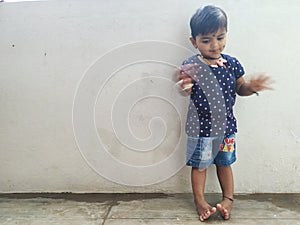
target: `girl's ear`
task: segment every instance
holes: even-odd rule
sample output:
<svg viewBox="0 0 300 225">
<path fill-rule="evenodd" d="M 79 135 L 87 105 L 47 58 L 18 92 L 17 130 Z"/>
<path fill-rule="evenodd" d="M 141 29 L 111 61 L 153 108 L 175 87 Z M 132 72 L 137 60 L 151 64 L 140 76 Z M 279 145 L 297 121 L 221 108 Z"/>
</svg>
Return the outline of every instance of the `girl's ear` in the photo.
<svg viewBox="0 0 300 225">
<path fill-rule="evenodd" d="M 198 47 L 196 43 L 196 41 L 191 35 L 189 39 L 193 46 L 197 49 Z"/>
</svg>

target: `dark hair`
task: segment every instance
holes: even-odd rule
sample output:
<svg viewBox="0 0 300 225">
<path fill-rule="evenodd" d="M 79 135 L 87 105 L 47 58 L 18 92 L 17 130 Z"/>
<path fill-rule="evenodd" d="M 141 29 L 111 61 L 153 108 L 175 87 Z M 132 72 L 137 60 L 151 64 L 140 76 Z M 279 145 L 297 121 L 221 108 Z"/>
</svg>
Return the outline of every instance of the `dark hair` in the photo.
<svg viewBox="0 0 300 225">
<path fill-rule="evenodd" d="M 227 32 L 227 17 L 225 12 L 220 8 L 215 6 L 209 5 L 202 8 L 198 9 L 194 15 L 192 17 L 190 21 L 191 34 L 194 39 L 196 39 L 196 36 L 200 34 L 203 35 L 216 32 L 217 31 L 221 28 L 225 28 Z"/>
</svg>

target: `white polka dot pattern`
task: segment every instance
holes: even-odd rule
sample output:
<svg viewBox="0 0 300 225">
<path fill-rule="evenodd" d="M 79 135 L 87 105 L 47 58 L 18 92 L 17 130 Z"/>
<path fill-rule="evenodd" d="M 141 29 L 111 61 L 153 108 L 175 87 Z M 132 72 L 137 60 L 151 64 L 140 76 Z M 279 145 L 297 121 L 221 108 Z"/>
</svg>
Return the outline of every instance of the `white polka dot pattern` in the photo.
<svg viewBox="0 0 300 225">
<path fill-rule="evenodd" d="M 193 64 L 198 66 L 194 74 L 189 74 L 193 79 L 194 86 L 193 86 L 191 95 L 186 124 L 186 131 L 188 136 L 197 137 L 206 137 L 222 135 L 229 135 L 237 132 L 236 124 L 236 120 L 233 113 L 233 107 L 235 103 L 236 95 L 236 79 L 244 75 L 244 69 L 237 59 L 228 55 L 222 54 L 222 56 L 226 61 L 225 66 L 213 67 L 209 67 L 200 61 L 197 55 L 192 56 L 184 61 L 182 65 L 189 64 Z"/>
</svg>

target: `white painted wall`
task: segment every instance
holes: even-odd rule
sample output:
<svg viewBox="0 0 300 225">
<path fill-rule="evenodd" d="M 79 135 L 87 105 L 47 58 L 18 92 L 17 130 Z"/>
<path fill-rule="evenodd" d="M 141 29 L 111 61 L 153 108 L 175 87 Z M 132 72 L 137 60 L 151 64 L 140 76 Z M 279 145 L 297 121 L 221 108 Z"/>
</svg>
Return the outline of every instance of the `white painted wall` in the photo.
<svg viewBox="0 0 300 225">
<path fill-rule="evenodd" d="M 73 1 L 0 3 L 0 74 L 1 78 L 0 101 L 0 192 L 190 192 L 189 168 L 183 168 L 171 178 L 157 184 L 137 187 L 118 184 L 102 177 L 97 172 L 102 172 L 125 182 L 146 183 L 149 176 L 155 179 L 164 179 L 166 174 L 175 168 L 168 167 L 145 172 L 143 167 L 137 167 L 135 176 L 125 165 L 150 166 L 169 158 L 174 150 L 184 152 L 184 135 L 180 134 L 187 99 L 179 95 L 169 79 L 174 68 L 165 62 L 178 65 L 193 49 L 188 40 L 189 34 L 188 21 L 195 10 L 203 4 L 212 3 L 223 7 L 229 16 L 228 44 L 225 52 L 238 57 L 248 73 L 263 71 L 271 75 L 276 82 L 275 91 L 262 93 L 259 97 L 238 98 L 236 109 L 239 129 L 238 136 L 238 162 L 234 165 L 235 187 L 237 193 L 268 192 L 300 192 L 300 137 L 299 74 L 298 69 L 300 47 L 299 40 L 300 2 L 296 0 L 282 1 L 277 0 L 227 1 L 176 1 L 172 0 L 150 1 L 129 0 L 125 1 Z M 213 167 L 208 170 L 207 192 L 220 192 Z M 73 102 L 81 99 L 83 104 L 90 100 L 94 105 L 94 113 L 84 106 L 76 108 L 74 132 L 72 116 Z M 114 164 L 109 157 L 104 161 L 104 148 L 114 157 L 125 164 Z M 104 55 L 118 57 L 118 62 L 98 60 Z M 95 134 L 103 142 L 103 147 L 89 139 Z M 148 55 L 151 62 L 145 61 L 124 66 L 140 57 L 146 60 Z M 128 120 L 133 133 L 138 139 L 134 139 L 126 125 Z M 84 128 L 95 123 L 94 132 Z M 87 82 L 87 89 L 80 89 L 87 78 L 91 78 Z M 146 97 L 134 104 L 135 96 Z M 176 46 L 171 51 L 171 42 L 191 50 Z M 120 46 L 137 42 L 128 49 Z M 174 161 L 176 169 L 181 162 L 179 158 Z M 161 120 L 154 120 L 148 125 L 152 117 L 161 117 Z M 125 146 L 139 146 L 135 151 Z M 98 97 L 94 103 L 88 96 Z M 81 139 L 75 139 L 76 129 Z M 126 115 L 132 105 L 131 112 L 126 120 Z M 158 42 L 140 42 L 146 40 L 162 41 Z M 153 151 L 141 152 L 149 147 Z M 118 136 L 114 133 L 112 121 L 115 127 Z M 83 144 L 82 137 L 88 141 Z"/>
</svg>

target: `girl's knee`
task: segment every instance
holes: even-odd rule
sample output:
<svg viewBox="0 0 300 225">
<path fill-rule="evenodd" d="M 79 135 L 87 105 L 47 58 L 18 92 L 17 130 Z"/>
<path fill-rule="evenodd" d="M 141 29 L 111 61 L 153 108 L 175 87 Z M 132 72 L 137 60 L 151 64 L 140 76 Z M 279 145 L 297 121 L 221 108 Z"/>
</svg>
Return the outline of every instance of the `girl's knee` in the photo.
<svg viewBox="0 0 300 225">
<path fill-rule="evenodd" d="M 207 168 L 202 168 L 192 167 L 192 170 L 196 172 L 206 172 Z"/>
</svg>

